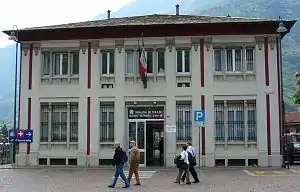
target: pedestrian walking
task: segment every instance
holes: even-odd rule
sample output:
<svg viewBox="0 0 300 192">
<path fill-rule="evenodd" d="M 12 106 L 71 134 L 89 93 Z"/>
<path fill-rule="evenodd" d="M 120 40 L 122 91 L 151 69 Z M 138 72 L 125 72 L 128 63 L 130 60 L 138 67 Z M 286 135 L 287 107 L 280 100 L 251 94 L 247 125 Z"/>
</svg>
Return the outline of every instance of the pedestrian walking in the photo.
<svg viewBox="0 0 300 192">
<path fill-rule="evenodd" d="M 124 169 L 124 162 L 125 164 L 128 160 L 127 154 L 126 153 L 123 149 L 119 143 L 118 143 L 114 145 L 115 151 L 114 158 L 113 156 L 113 161 L 112 165 L 115 166 L 116 166 L 115 171 L 114 178 L 111 185 L 107 186 L 110 188 L 114 188 L 119 177 L 120 176 L 123 180 L 125 184 L 126 185 L 122 188 L 126 188 L 130 187 L 130 185 L 124 173 L 123 167 Z"/>
<path fill-rule="evenodd" d="M 130 144 L 131 151 L 130 152 L 129 165 L 128 182 L 130 183 L 133 173 L 134 173 L 136 181 L 136 184 L 133 185 L 141 185 L 139 177 L 139 171 L 138 173 L 140 161 L 140 152 L 136 145 L 136 143 L 135 141 L 131 141 Z"/>
<path fill-rule="evenodd" d="M 175 183 L 179 183 L 180 185 L 180 179 L 183 173 L 186 175 L 186 184 L 191 184 L 190 180 L 189 169 L 189 163 L 187 149 L 187 145 L 185 144 L 183 145 L 182 146 L 182 151 L 180 155 L 177 158 L 176 162 L 177 168 L 179 168 L 178 176 L 177 177 Z"/>
<path fill-rule="evenodd" d="M 198 183 L 200 182 L 196 171 L 194 167 L 197 165 L 196 159 L 196 155 L 195 148 L 193 147 L 191 142 L 189 141 L 186 143 L 187 147 L 187 151 L 189 158 L 189 170 L 191 174 L 194 179 L 193 183 Z M 184 182 L 186 176 L 184 173 L 182 177 L 182 182 Z"/>
</svg>

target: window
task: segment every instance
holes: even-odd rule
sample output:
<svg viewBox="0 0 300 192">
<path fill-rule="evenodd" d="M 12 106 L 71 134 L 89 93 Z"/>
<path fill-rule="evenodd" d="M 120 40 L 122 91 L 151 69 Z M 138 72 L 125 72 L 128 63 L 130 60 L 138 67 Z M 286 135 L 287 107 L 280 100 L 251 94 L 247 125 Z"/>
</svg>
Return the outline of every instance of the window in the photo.
<svg viewBox="0 0 300 192">
<path fill-rule="evenodd" d="M 226 62 L 227 66 L 226 67 L 227 71 L 242 71 L 242 50 L 241 48 L 237 48 L 235 49 L 226 49 Z"/>
<path fill-rule="evenodd" d="M 68 140 L 71 142 L 78 142 L 78 103 L 54 103 L 49 105 L 48 103 L 41 103 L 41 123 L 40 142 L 48 142 L 49 140 L 52 142 L 67 142 Z M 68 126 L 69 128 L 70 135 L 67 135 L 68 131 Z M 51 133 L 49 136 L 49 128 Z M 50 121 L 51 118 L 51 123 Z"/>
<path fill-rule="evenodd" d="M 126 54 L 126 74 L 131 74 L 131 75 L 135 74 L 136 68 L 136 64 L 137 66 L 136 60 L 134 56 L 135 55 L 133 51 L 127 51 Z"/>
<path fill-rule="evenodd" d="M 254 48 L 250 47 L 243 48 L 239 47 L 234 47 L 236 48 L 225 48 L 227 49 L 219 48 L 214 48 L 214 67 L 216 72 L 226 71 L 229 72 L 240 72 L 244 71 L 244 69 L 247 71 L 253 71 L 254 69 Z"/>
<path fill-rule="evenodd" d="M 42 72 L 43 76 L 48 75 L 50 75 L 50 52 L 43 52 L 42 56 L 43 58 L 43 65 Z"/>
<path fill-rule="evenodd" d="M 254 49 L 252 48 L 248 48 L 250 47 L 246 48 L 246 67 L 247 71 L 253 71 L 254 69 Z"/>
<path fill-rule="evenodd" d="M 177 72 L 180 73 L 189 73 L 190 71 L 190 51 L 188 50 L 178 50 L 177 53 Z"/>
<path fill-rule="evenodd" d="M 114 142 L 114 103 L 109 103 L 101 102 L 100 105 L 100 142 Z"/>
<path fill-rule="evenodd" d="M 102 57 L 101 62 L 102 66 L 101 71 L 102 74 L 114 74 L 114 52 L 102 52 L 101 55 Z"/>
<path fill-rule="evenodd" d="M 248 127 L 248 141 L 256 141 L 257 136 L 256 119 L 256 103 L 252 101 L 247 101 L 247 105 L 245 106 L 243 101 L 229 102 L 225 108 L 223 101 L 216 101 L 214 109 L 215 117 L 215 137 L 216 141 L 225 141 L 225 129 L 224 125 L 227 124 L 228 131 L 227 132 L 227 142 L 245 141 L 245 131 Z M 247 126 L 246 128 L 245 117 L 247 111 L 247 117 L 246 115 L 247 122 Z M 225 113 L 227 114 L 227 118 L 225 120 Z"/>
<path fill-rule="evenodd" d="M 214 119 L 215 123 L 215 127 L 216 133 L 215 137 L 216 141 L 224 141 L 225 136 L 224 131 L 224 104 L 222 103 L 216 103 L 215 106 L 215 118 L 214 116 L 215 120 Z"/>
<path fill-rule="evenodd" d="M 77 51 L 74 51 L 70 52 L 52 52 L 54 53 L 47 52 L 43 52 L 42 55 L 42 66 L 43 64 L 42 70 L 42 74 L 43 76 L 50 75 L 54 76 L 71 75 L 78 75 L 79 73 L 79 52 Z M 52 71 L 50 70 L 51 68 L 52 66 Z"/>
<path fill-rule="evenodd" d="M 218 72 L 222 71 L 222 50 L 220 49 L 215 49 L 214 52 L 215 70 L 215 71 L 219 71 Z"/>
<path fill-rule="evenodd" d="M 228 119 L 227 123 L 228 127 L 228 142 L 240 141 L 244 141 L 245 124 L 244 123 L 244 104 L 242 103 L 234 104 L 236 103 L 229 103 L 228 106 Z"/>
<path fill-rule="evenodd" d="M 151 51 L 147 51 L 146 54 L 147 68 L 147 72 L 148 74 L 152 74 L 153 72 L 153 52 Z"/>
<path fill-rule="evenodd" d="M 74 75 L 78 75 L 79 73 L 79 52 L 71 52 L 71 67 L 72 69 L 71 74 Z"/>
<path fill-rule="evenodd" d="M 157 50 L 157 73 L 160 74 L 164 74 L 165 72 L 165 51 L 163 50 Z"/>
<path fill-rule="evenodd" d="M 256 110 L 256 104 L 254 103 L 248 103 L 248 141 L 256 141 L 257 137 L 257 128 L 256 121 L 257 123 Z"/>
<path fill-rule="evenodd" d="M 54 69 L 53 74 L 56 75 L 67 75 L 68 73 L 68 53 L 53 53 L 53 71 Z"/>
<path fill-rule="evenodd" d="M 177 137 L 177 141 L 187 141 L 192 139 L 191 136 L 192 117 L 191 112 L 191 103 L 182 103 L 178 102 L 176 105 L 176 122 L 177 132 L 176 130 Z"/>
</svg>

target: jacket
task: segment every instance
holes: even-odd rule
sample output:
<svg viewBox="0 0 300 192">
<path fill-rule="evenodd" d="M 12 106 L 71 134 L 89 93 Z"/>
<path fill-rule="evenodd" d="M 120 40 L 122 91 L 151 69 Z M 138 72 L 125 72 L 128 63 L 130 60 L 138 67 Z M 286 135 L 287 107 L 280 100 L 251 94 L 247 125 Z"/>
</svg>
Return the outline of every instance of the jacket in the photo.
<svg viewBox="0 0 300 192">
<path fill-rule="evenodd" d="M 115 166 L 120 164 L 124 164 L 125 163 L 124 161 L 125 157 L 125 153 L 122 148 L 119 147 L 115 149 L 115 153 L 113 157 L 113 161 L 112 165 Z"/>
<path fill-rule="evenodd" d="M 130 164 L 139 164 L 140 162 L 140 152 L 138 148 L 137 147 L 133 147 L 130 152 Z"/>
</svg>

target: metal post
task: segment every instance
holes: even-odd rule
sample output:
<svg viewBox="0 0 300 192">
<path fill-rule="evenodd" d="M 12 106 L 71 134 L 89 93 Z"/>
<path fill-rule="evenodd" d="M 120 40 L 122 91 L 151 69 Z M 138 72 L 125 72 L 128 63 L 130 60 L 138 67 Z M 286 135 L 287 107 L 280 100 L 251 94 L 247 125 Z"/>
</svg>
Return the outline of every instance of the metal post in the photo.
<svg viewBox="0 0 300 192">
<path fill-rule="evenodd" d="M 201 126 L 199 126 L 199 137 L 198 141 L 199 149 L 198 148 L 199 152 L 198 162 L 199 164 L 199 169 L 201 169 L 201 162 L 200 164 L 201 158 L 201 152 L 200 154 L 201 150 L 201 147 L 200 149 L 201 145 L 201 141 L 200 143 L 201 135 Z"/>
<path fill-rule="evenodd" d="M 16 123 L 17 123 L 16 121 L 17 111 L 16 112 L 17 105 L 17 85 L 18 79 L 17 81 L 18 65 L 18 43 L 16 40 L 16 49 L 15 58 L 16 56 L 15 61 L 15 77 L 14 82 L 15 80 L 14 89 L 14 104 L 13 119 L 14 117 L 13 122 L 13 130 L 16 135 L 17 126 Z M 13 146 L 13 159 L 12 163 L 15 164 L 16 160 L 16 144 L 14 141 Z"/>
</svg>

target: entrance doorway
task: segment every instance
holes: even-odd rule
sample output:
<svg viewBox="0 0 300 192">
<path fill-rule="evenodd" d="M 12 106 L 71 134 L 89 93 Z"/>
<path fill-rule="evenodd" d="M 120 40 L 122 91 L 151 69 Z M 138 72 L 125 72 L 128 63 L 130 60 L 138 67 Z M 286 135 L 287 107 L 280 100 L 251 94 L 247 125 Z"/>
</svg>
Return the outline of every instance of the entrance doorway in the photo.
<svg viewBox="0 0 300 192">
<path fill-rule="evenodd" d="M 129 141 L 135 141 L 140 151 L 140 166 L 164 166 L 164 141 L 163 143 L 164 135 L 164 107 L 158 106 L 154 107 L 150 107 L 143 106 L 145 107 L 128 107 L 128 137 Z"/>
<path fill-rule="evenodd" d="M 164 121 L 147 121 L 143 120 L 145 121 L 137 121 L 129 122 L 129 141 L 135 141 L 138 148 L 139 148 L 140 152 L 140 166 L 164 166 L 164 130 Z"/>
<path fill-rule="evenodd" d="M 164 122 L 162 121 L 147 121 L 146 124 L 146 165 L 149 166 L 164 166 Z"/>
</svg>

